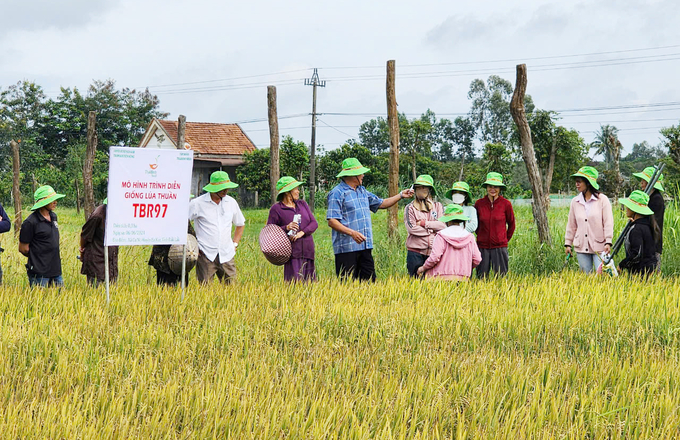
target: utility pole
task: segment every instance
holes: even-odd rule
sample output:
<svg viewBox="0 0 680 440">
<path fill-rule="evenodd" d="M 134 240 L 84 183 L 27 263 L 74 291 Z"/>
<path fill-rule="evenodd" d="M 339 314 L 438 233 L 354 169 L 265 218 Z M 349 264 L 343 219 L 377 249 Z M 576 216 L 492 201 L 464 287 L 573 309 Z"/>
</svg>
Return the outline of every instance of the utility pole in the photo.
<svg viewBox="0 0 680 440">
<path fill-rule="evenodd" d="M 280 163 L 279 140 L 279 134 L 277 110 L 277 94 L 275 86 L 268 86 L 267 89 L 268 115 L 270 138 L 270 183 L 271 203 L 273 204 L 277 202 L 276 185 L 280 177 Z"/>
<path fill-rule="evenodd" d="M 96 207 L 92 178 L 94 162 L 97 147 L 96 112 L 90 111 L 88 115 L 87 134 L 87 144 L 85 160 L 83 164 L 84 208 L 85 220 L 87 220 Z"/>
<path fill-rule="evenodd" d="M 386 82 L 387 120 L 389 129 L 390 147 L 389 177 L 388 184 L 388 189 L 390 197 L 398 194 L 399 162 L 399 126 L 395 86 L 395 60 L 389 60 L 387 63 Z M 393 238 L 398 237 L 398 209 L 396 204 L 388 209 L 388 214 L 387 218 L 388 224 L 388 237 Z"/>
<path fill-rule="evenodd" d="M 326 83 L 325 81 L 320 81 L 319 78 L 317 68 L 315 68 L 311 79 L 305 79 L 305 85 L 311 85 L 313 88 L 312 122 L 312 129 L 310 151 L 310 163 L 309 202 L 312 212 L 314 212 L 315 204 L 315 169 L 316 165 L 315 160 L 316 123 L 316 109 L 317 87 L 325 87 Z"/>
</svg>

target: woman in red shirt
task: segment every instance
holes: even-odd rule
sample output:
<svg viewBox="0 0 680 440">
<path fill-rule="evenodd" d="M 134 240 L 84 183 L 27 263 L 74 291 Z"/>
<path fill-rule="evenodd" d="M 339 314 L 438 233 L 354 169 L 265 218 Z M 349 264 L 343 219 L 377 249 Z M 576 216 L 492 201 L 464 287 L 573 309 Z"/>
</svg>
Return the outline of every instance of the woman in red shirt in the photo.
<svg viewBox="0 0 680 440">
<path fill-rule="evenodd" d="M 515 222 L 514 213 L 511 202 L 501 195 L 501 190 L 507 188 L 503 183 L 503 177 L 500 173 L 489 172 L 483 185 L 487 191 L 487 195 L 476 201 L 475 206 L 478 215 L 477 244 L 481 253 L 482 259 L 476 270 L 478 278 L 486 278 L 492 269 L 499 276 L 504 276 L 508 271 L 509 257 L 507 247 L 509 241 L 512 237 L 515 229 Z"/>
</svg>

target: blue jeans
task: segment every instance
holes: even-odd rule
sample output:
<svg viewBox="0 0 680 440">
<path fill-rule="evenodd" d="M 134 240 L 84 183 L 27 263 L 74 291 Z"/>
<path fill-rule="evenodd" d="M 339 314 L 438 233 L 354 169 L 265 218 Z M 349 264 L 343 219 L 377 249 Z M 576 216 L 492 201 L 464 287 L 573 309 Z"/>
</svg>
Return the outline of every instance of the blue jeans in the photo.
<svg viewBox="0 0 680 440">
<path fill-rule="evenodd" d="M 594 273 L 599 265 L 601 261 L 597 254 L 576 253 L 577 259 L 581 270 L 586 273 Z"/>
<path fill-rule="evenodd" d="M 29 281 L 29 285 L 32 287 L 36 286 L 39 287 L 63 287 L 64 283 L 61 275 L 56 277 L 45 277 L 38 275 L 33 275 L 29 274 L 28 277 Z"/>
</svg>

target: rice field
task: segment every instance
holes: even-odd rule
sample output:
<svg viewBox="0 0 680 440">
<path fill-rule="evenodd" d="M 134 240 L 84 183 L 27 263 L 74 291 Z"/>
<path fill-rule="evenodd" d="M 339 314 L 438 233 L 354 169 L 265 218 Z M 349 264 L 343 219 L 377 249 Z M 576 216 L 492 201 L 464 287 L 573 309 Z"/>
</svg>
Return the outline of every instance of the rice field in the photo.
<svg viewBox="0 0 680 440">
<path fill-rule="evenodd" d="M 468 283 L 414 282 L 405 277 L 404 242 L 386 240 L 384 214 L 375 215 L 377 284 L 338 283 L 334 278 L 330 232 L 324 224 L 316 234 L 320 283 L 294 286 L 282 284 L 282 268 L 269 265 L 257 249 L 257 234 L 266 217 L 266 211 L 246 211 L 247 231 L 237 256 L 238 282 L 226 287 L 215 284 L 200 289 L 193 277 L 183 302 L 177 289 L 156 289 L 154 272 L 146 264 L 150 248 L 122 248 L 119 284 L 112 288 L 112 304 L 106 305 L 103 289 L 87 289 L 76 258 L 77 234 L 83 222 L 72 210 L 59 209 L 66 288 L 59 290 L 29 290 L 13 236 L 3 236 L 5 284 L 0 290 L 0 438 L 452 438 L 674 438 L 680 431 L 680 298 L 680 288 L 674 275 L 679 268 L 676 210 L 667 211 L 665 274 L 646 283 L 626 277 L 613 279 L 580 275 L 574 262 L 562 272 L 563 255 L 561 245 L 567 210 L 550 210 L 556 246 L 550 249 L 536 247 L 530 209 L 518 209 L 518 231 L 510 246 L 512 276 L 501 280 Z M 617 232 L 625 221 L 617 212 Z"/>
</svg>

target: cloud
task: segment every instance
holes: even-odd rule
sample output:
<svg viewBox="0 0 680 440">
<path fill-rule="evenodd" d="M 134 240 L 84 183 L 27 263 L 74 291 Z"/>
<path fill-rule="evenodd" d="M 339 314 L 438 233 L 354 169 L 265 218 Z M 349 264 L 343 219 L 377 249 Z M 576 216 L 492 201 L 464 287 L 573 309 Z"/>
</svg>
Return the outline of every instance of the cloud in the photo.
<svg viewBox="0 0 680 440">
<path fill-rule="evenodd" d="M 455 16 L 450 16 L 441 23 L 429 31 L 426 36 L 426 42 L 444 49 L 452 48 L 457 46 L 461 43 L 474 43 L 483 42 L 499 36 L 499 30 L 507 22 L 499 17 L 491 17 L 483 21 L 477 18 L 470 16 L 463 17 Z"/>
<path fill-rule="evenodd" d="M 3 3 L 3 24 L 0 28 L 0 37 L 15 31 L 34 31 L 47 28 L 62 29 L 76 28 L 85 26 L 94 18 L 112 8 L 117 4 L 119 0 L 11 0 Z"/>
</svg>

